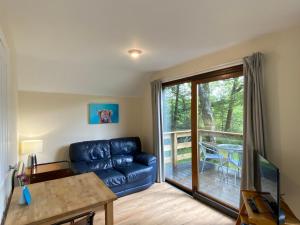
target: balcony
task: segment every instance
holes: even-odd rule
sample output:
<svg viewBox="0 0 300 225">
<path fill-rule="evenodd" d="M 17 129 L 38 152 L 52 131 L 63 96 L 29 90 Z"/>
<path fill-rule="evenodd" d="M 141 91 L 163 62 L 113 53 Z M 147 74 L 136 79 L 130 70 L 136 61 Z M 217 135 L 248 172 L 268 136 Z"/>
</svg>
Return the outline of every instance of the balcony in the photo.
<svg viewBox="0 0 300 225">
<path fill-rule="evenodd" d="M 201 129 L 199 129 L 199 143 L 203 143 L 202 138 L 209 135 L 215 138 L 216 142 L 208 144 L 217 149 L 220 156 L 220 160 L 212 159 L 207 159 L 204 165 L 204 159 L 203 150 L 199 144 L 199 160 L 199 187 L 200 191 L 211 196 L 236 208 L 239 207 L 241 163 L 241 157 L 242 149 L 237 150 L 233 148 L 237 146 L 241 148 L 241 146 L 243 135 L 239 133 L 235 133 L 218 131 L 212 131 Z M 192 176 L 191 153 L 191 130 L 182 130 L 184 131 L 164 132 L 164 153 L 165 173 L 165 177 L 189 188 L 192 189 Z M 232 150 L 228 151 L 228 145 Z M 239 162 L 239 164 L 233 163 L 235 162 Z"/>
</svg>

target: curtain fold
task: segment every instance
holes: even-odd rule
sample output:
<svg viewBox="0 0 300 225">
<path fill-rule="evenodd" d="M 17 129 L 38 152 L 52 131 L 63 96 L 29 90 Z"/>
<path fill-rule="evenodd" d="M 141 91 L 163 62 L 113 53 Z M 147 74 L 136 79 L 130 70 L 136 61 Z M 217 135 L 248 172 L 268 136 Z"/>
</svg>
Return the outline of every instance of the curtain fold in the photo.
<svg viewBox="0 0 300 225">
<path fill-rule="evenodd" d="M 152 107 L 153 123 L 153 142 L 154 152 L 157 158 L 157 182 L 161 182 L 165 181 L 164 174 L 163 142 L 162 120 L 162 84 L 161 80 L 156 80 L 152 82 L 151 83 Z"/>
<path fill-rule="evenodd" d="M 263 95 L 262 91 L 263 87 L 263 61 L 263 54 L 258 52 L 250 56 L 245 57 L 243 60 L 243 73 L 245 77 L 244 83 L 245 87 L 244 104 L 244 146 L 243 161 L 242 172 L 241 189 L 254 190 L 256 186 L 255 175 L 256 172 L 254 155 L 255 151 L 256 151 L 265 157 L 265 139 L 264 128 L 263 105 Z"/>
</svg>

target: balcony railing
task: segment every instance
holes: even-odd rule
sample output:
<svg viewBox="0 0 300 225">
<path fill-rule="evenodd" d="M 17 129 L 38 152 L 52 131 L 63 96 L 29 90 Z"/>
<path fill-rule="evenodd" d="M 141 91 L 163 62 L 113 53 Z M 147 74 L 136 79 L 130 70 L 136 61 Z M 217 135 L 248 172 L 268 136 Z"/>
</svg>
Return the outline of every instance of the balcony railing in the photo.
<svg viewBox="0 0 300 225">
<path fill-rule="evenodd" d="M 171 163 L 172 161 L 173 167 L 177 165 L 178 161 L 188 159 L 192 158 L 191 157 L 191 152 L 184 153 L 182 154 L 178 154 L 178 150 L 186 148 L 191 148 L 191 130 L 183 130 L 179 131 L 165 132 L 163 133 L 164 145 L 164 149 L 165 155 L 164 159 L 165 163 Z M 243 134 L 241 133 L 228 132 L 218 131 L 214 131 L 202 129 L 198 129 L 198 136 L 201 137 L 207 136 L 220 137 L 225 137 L 236 140 L 242 140 L 243 138 Z M 177 139 L 182 138 L 188 141 L 185 141 L 179 142 Z M 166 154 L 166 152 L 171 152 L 171 154 Z"/>
</svg>

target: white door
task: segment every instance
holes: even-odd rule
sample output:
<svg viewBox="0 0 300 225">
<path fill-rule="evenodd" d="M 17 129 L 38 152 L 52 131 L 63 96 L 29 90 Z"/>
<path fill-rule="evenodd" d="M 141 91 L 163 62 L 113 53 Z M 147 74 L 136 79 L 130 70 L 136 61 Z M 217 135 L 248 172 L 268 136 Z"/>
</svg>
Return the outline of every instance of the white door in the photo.
<svg viewBox="0 0 300 225">
<path fill-rule="evenodd" d="M 16 139 L 16 128 L 15 124 L 16 119 L 15 100 L 15 91 L 12 85 L 13 82 L 9 76 L 8 71 L 8 58 L 6 50 L 0 36 L 0 220 L 2 219 L 4 210 L 6 205 L 9 194 L 11 190 L 11 171 L 9 171 L 9 164 L 15 164 L 17 160 Z"/>
</svg>

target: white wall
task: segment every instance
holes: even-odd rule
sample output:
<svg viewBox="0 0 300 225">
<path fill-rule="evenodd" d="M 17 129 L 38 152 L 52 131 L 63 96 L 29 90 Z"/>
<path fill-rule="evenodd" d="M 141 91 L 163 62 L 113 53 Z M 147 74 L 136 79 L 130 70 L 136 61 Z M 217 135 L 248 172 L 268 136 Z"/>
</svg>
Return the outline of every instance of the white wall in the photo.
<svg viewBox="0 0 300 225">
<path fill-rule="evenodd" d="M 213 53 L 156 73 L 151 78 L 151 80 L 158 79 L 169 80 L 181 76 L 201 73 L 201 72 L 225 63 L 231 62 L 253 53 L 259 51 L 265 54 L 265 66 L 264 89 L 266 113 L 267 137 L 267 151 L 269 158 L 281 169 L 281 181 L 282 193 L 286 193 L 285 198 L 299 218 L 300 216 L 300 176 L 299 169 L 300 153 L 299 148 L 300 118 L 299 114 L 300 110 L 300 60 L 300 27 L 296 27 L 281 32 L 269 34 L 224 50 Z M 145 91 L 144 118 L 144 135 L 146 140 L 152 140 L 152 118 L 150 106 L 151 102 L 150 83 Z M 147 148 L 152 150 L 152 141 L 147 141 Z"/>
<path fill-rule="evenodd" d="M 11 63 L 10 53 L 7 42 L 2 31 L 0 26 L 0 70 L 1 68 L 0 75 L 0 119 L 0 222 L 2 219 L 3 215 L 9 195 L 11 191 L 11 174 L 8 169 L 8 165 L 12 165 L 16 164 L 17 160 L 17 133 L 16 124 L 17 120 L 16 105 L 17 100 L 16 96 L 16 80 L 13 72 L 10 67 Z"/>
<path fill-rule="evenodd" d="M 74 142 L 99 139 L 106 139 L 130 136 L 141 136 L 142 131 L 141 128 L 142 119 L 141 111 L 142 99 L 134 97 L 104 97 L 84 95 L 48 93 L 30 92 L 19 91 L 19 126 L 20 140 L 29 139 L 42 139 L 44 142 L 44 148 L 43 152 L 37 155 L 39 163 L 68 159 L 68 146 Z M 120 112 L 119 116 L 120 120 L 118 124 L 102 124 L 92 125 L 88 124 L 88 103 L 119 103 L 119 108 Z M 22 156 L 23 160 L 26 160 L 26 156 Z"/>
</svg>

